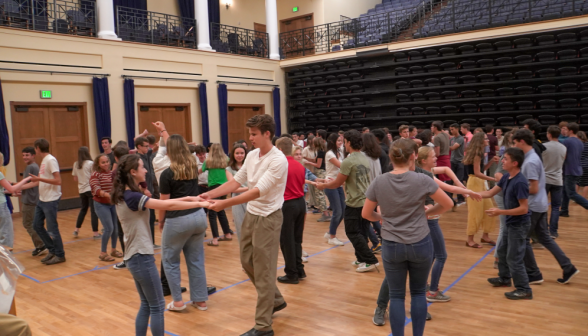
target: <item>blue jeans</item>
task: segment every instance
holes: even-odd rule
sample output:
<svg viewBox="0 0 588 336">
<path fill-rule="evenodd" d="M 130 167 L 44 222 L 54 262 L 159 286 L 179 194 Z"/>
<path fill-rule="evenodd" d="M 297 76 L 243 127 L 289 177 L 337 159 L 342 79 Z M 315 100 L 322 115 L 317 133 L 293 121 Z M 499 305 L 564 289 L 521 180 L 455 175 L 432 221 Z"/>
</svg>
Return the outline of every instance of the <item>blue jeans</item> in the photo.
<svg viewBox="0 0 588 336">
<path fill-rule="evenodd" d="M 164 316 L 165 304 L 161 282 L 155 263 L 155 259 L 153 255 L 135 254 L 129 259 L 125 261 L 128 268 L 135 281 L 135 284 L 141 300 L 141 304 L 135 322 L 135 336 L 146 336 L 149 324 L 149 320 L 151 317 L 151 331 L 153 336 L 164 336 Z"/>
<path fill-rule="evenodd" d="M 343 219 L 344 215 L 345 203 L 345 198 L 343 189 L 344 188 L 340 187 L 335 189 L 325 189 L 324 191 L 328 199 L 333 212 L 330 222 L 329 230 L 329 234 L 335 235 L 338 227 Z"/>
<path fill-rule="evenodd" d="M 117 239 L 118 235 L 117 228 L 117 217 L 115 205 L 105 204 L 95 201 L 94 200 L 94 205 L 95 211 L 101 222 L 104 228 L 101 243 L 101 252 L 107 252 L 107 247 L 109 238 L 111 241 L 111 245 L 112 249 L 116 249 Z"/>
<path fill-rule="evenodd" d="M 526 245 L 530 242 L 527 237 L 531 224 L 530 218 L 524 224 L 514 225 L 506 225 L 505 229 L 502 233 L 502 241 L 497 245 L 498 255 L 498 274 L 502 281 L 510 282 L 512 278 L 516 289 L 531 292 L 529 284 L 529 279 L 526 271 L 524 262 Z"/>
<path fill-rule="evenodd" d="M 558 225 L 560 213 L 560 208 L 562 204 L 563 190 L 563 186 L 559 186 L 550 184 L 546 184 L 546 190 L 547 194 L 551 194 L 551 211 L 549 223 L 549 230 L 551 234 L 557 234 L 558 229 Z"/>
<path fill-rule="evenodd" d="M 37 233 L 50 253 L 51 253 L 59 257 L 63 257 L 65 256 L 63 244 L 58 227 L 57 214 L 59 199 L 58 200 L 47 202 L 39 201 L 35 209 L 35 213 L 33 225 L 34 229 Z M 46 220 L 47 229 L 45 229 L 44 223 Z"/>
<path fill-rule="evenodd" d="M 567 175 L 563 175 L 564 188 L 565 192 L 563 194 L 563 200 L 561 208 L 561 213 L 568 214 L 569 212 L 569 203 L 570 199 L 574 200 L 577 204 L 581 206 L 585 209 L 588 209 L 588 200 L 587 200 L 576 192 L 576 187 L 577 183 L 581 176 Z"/>
<path fill-rule="evenodd" d="M 496 246 L 494 254 L 494 258 L 498 258 L 498 247 L 503 237 L 503 233 L 506 228 L 506 217 L 505 215 L 501 215 L 499 216 L 500 222 L 499 233 L 496 242 Z M 494 199 L 499 209 L 504 210 L 504 197 L 499 195 L 494 195 Z"/>
<path fill-rule="evenodd" d="M 434 263 L 431 272 L 431 276 L 430 291 L 437 291 L 439 288 L 439 281 L 442 274 L 445 262 L 447 258 L 447 252 L 445 247 L 445 243 L 443 234 L 438 222 L 438 219 L 430 219 L 432 220 L 427 220 L 430 231 L 430 236 L 433 243 L 434 249 Z"/>
<path fill-rule="evenodd" d="M 390 321 L 392 332 L 394 336 L 404 336 L 406 281 L 407 275 L 409 275 L 409 283 L 411 295 L 411 312 L 413 331 L 413 336 L 423 336 L 427 312 L 426 289 L 426 285 L 433 258 L 434 245 L 429 234 L 423 240 L 413 244 L 405 244 L 384 240 L 382 248 L 383 252 L 382 256 L 386 277 L 390 291 Z"/>
<path fill-rule="evenodd" d="M 6 202 L 2 202 L 4 203 L 0 203 L 0 245 L 4 245 L 13 248 L 14 238 L 14 233 L 12 217 L 9 210 Z M 0 197 L 5 197 L 4 195 L 0 195 Z"/>
<path fill-rule="evenodd" d="M 206 274 L 204 264 L 204 249 L 203 245 L 204 235 L 207 227 L 206 218 L 206 213 L 201 209 L 190 214 L 174 218 L 166 218 L 164 228 L 162 234 L 163 266 L 169 285 L 170 290 L 174 301 L 182 301 L 180 263 L 180 254 L 183 250 L 187 265 L 190 288 L 190 295 L 191 301 L 198 302 L 208 301 Z"/>
</svg>

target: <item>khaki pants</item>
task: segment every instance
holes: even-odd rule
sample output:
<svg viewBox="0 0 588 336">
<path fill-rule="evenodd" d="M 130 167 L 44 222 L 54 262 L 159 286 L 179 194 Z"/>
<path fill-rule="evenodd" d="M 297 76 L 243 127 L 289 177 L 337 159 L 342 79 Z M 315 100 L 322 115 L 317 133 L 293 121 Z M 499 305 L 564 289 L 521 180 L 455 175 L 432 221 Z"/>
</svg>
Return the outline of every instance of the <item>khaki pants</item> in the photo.
<svg viewBox="0 0 588 336">
<path fill-rule="evenodd" d="M 23 226 L 30 236 L 36 249 L 44 247 L 44 243 L 33 228 L 33 223 L 36 205 L 23 204 L 23 207 L 21 211 L 22 217 L 22 222 Z"/>
<path fill-rule="evenodd" d="M 32 334 L 28 324 L 25 320 L 15 316 L 6 314 L 0 314 L 0 334 L 4 336 L 31 336 Z"/>
<path fill-rule="evenodd" d="M 241 230 L 240 247 L 240 255 L 242 266 L 256 289 L 258 295 L 255 318 L 256 322 L 255 329 L 263 331 L 272 330 L 272 316 L 274 307 L 278 306 L 284 303 L 284 299 L 276 284 L 277 264 L 281 229 L 283 218 L 282 210 L 280 209 L 271 214 L 266 217 L 258 216 L 247 212 L 244 219 Z"/>
</svg>

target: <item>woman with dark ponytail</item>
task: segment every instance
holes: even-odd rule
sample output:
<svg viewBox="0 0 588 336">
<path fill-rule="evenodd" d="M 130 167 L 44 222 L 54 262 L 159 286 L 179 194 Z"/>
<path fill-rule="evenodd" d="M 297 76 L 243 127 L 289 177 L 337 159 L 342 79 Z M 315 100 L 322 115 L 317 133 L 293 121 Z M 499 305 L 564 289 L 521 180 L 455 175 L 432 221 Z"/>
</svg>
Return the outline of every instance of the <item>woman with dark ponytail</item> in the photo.
<svg viewBox="0 0 588 336">
<path fill-rule="evenodd" d="M 123 156 L 120 160 L 111 195 L 111 202 L 116 205 L 117 213 L 124 231 L 125 249 L 124 260 L 135 281 L 141 301 L 141 305 L 135 323 L 135 335 L 146 335 L 149 322 L 153 336 L 164 336 L 164 317 L 165 303 L 159 275 L 155 262 L 153 244 L 151 238 L 148 209 L 174 211 L 208 207 L 209 203 L 198 197 L 186 197 L 178 199 L 161 200 L 153 199 L 145 195 L 139 184 L 145 181 L 145 176 L 147 172 L 139 155 L 132 154 Z"/>
</svg>

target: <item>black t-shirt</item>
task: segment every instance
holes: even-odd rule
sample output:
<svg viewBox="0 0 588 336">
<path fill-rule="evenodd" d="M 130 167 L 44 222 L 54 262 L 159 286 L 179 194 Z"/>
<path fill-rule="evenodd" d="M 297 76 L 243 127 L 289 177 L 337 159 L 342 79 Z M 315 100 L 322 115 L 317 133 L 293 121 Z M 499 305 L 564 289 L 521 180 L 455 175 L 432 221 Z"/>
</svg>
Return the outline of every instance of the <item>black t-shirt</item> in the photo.
<svg viewBox="0 0 588 336">
<path fill-rule="evenodd" d="M 465 170 L 468 175 L 475 175 L 473 163 L 472 164 L 466 165 L 465 166 Z M 480 167 L 480 171 L 483 175 L 484 171 L 484 162 L 483 158 L 481 158 Z"/>
<path fill-rule="evenodd" d="M 154 156 L 153 153 L 152 149 L 150 148 L 146 154 L 139 154 L 143 162 L 144 166 L 144 167 L 147 171 L 145 178 L 145 181 L 147 185 L 147 188 L 153 195 L 154 191 L 154 184 L 155 178 L 154 169 L 152 164 L 152 160 Z"/>
<path fill-rule="evenodd" d="M 197 179 L 189 180 L 173 180 L 173 173 L 169 167 L 162 172 L 160 179 L 160 194 L 169 194 L 171 199 L 175 199 L 190 196 L 198 196 L 200 193 Z M 197 211 L 201 208 L 196 208 L 187 210 L 167 211 L 166 214 L 166 218 L 174 218 L 186 215 Z"/>
<path fill-rule="evenodd" d="M 113 152 L 112 150 L 109 154 L 105 154 L 109 157 L 110 163 L 110 168 L 112 171 L 112 168 L 114 164 L 116 161 L 115 162 L 115 157 Z"/>
<path fill-rule="evenodd" d="M 318 159 L 322 159 L 322 162 L 320 167 L 318 168 L 325 170 L 325 158 L 326 152 L 324 151 L 319 151 L 317 152 L 317 156 L 316 158 L 318 162 Z"/>
</svg>

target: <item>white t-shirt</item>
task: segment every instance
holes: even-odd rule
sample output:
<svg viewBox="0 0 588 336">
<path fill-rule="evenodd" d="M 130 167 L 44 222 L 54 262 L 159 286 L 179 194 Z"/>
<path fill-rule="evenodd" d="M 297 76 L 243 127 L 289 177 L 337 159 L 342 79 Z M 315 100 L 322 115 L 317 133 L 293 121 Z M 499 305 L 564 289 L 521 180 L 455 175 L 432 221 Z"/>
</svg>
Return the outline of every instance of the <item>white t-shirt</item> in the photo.
<svg viewBox="0 0 588 336">
<path fill-rule="evenodd" d="M 85 160 L 82 165 L 82 169 L 78 169 L 78 165 L 76 161 L 73 166 L 72 176 L 77 176 L 78 182 L 78 188 L 80 195 L 86 192 L 91 191 L 91 188 L 89 182 L 90 177 L 92 173 L 93 161 L 89 160 Z"/>
<path fill-rule="evenodd" d="M 159 144 L 160 144 L 159 149 L 156 154 L 152 161 L 153 166 L 156 179 L 159 185 L 160 177 L 164 170 L 170 167 L 171 163 L 170 159 L 167 155 L 167 149 L 163 140 L 161 137 Z"/>
<path fill-rule="evenodd" d="M 208 171 L 205 171 L 200 174 L 198 174 L 198 184 L 201 185 L 208 185 Z M 201 162 L 194 152 L 194 156 L 196 157 L 197 162 L 197 166 L 200 170 L 202 168 L 203 162 Z M 208 155 L 209 154 L 206 154 L 206 158 Z"/>
<path fill-rule="evenodd" d="M 330 162 L 331 159 L 334 158 L 338 159 L 341 163 L 342 159 L 341 157 L 336 157 L 334 153 L 330 150 L 326 152 L 325 157 L 326 178 L 329 179 L 336 179 L 337 176 L 339 172 L 340 168 Z"/>
<path fill-rule="evenodd" d="M 60 185 L 56 185 L 40 182 L 39 185 L 39 200 L 43 202 L 49 202 L 58 200 L 62 194 Z M 39 173 L 39 177 L 47 179 L 53 179 L 53 173 L 60 171 L 58 163 L 55 157 L 48 153 L 42 161 Z"/>
<path fill-rule="evenodd" d="M 302 154 L 303 158 L 308 158 L 315 159 L 316 157 L 316 152 L 311 150 L 309 146 L 307 146 L 302 150 Z M 311 165 L 307 164 L 304 164 L 305 168 L 309 169 L 312 173 L 313 172 L 315 171 L 315 167 Z"/>
<path fill-rule="evenodd" d="M 304 140 L 298 140 L 297 142 L 297 146 L 301 147 L 302 148 L 306 147 L 304 145 Z"/>
</svg>

